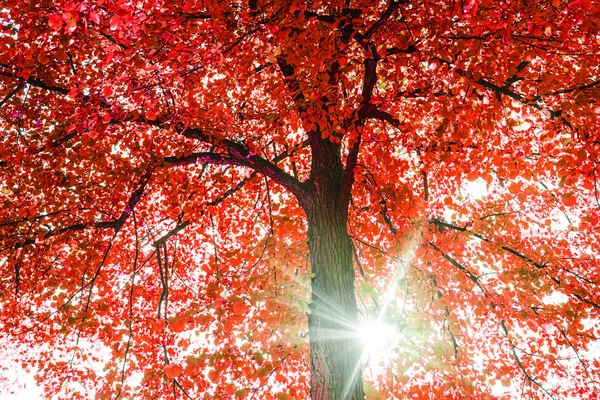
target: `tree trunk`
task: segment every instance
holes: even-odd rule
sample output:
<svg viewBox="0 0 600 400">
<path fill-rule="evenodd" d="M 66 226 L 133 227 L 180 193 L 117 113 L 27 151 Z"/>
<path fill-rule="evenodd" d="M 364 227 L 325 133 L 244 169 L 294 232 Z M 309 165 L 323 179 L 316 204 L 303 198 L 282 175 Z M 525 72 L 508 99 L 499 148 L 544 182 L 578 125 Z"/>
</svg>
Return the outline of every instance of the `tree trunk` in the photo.
<svg viewBox="0 0 600 400">
<path fill-rule="evenodd" d="M 356 321 L 357 309 L 354 287 L 354 274 L 352 245 L 347 230 L 347 207 L 336 189 L 336 185 L 329 181 L 314 186 L 310 197 L 311 201 L 305 208 L 308 219 L 308 242 L 313 276 L 312 281 L 312 301 L 308 320 L 310 345 L 311 377 L 311 400 L 364 400 L 362 381 L 361 346 L 356 334 Z"/>
</svg>

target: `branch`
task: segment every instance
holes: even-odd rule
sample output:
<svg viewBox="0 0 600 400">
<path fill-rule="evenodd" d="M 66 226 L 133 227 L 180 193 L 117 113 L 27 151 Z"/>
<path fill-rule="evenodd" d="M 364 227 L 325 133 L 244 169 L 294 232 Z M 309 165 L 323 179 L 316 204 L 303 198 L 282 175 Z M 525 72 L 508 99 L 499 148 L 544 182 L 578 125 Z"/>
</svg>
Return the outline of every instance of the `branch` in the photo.
<svg viewBox="0 0 600 400">
<path fill-rule="evenodd" d="M 277 63 L 281 72 L 284 77 L 289 91 L 291 92 L 294 103 L 300 115 L 303 116 L 307 111 L 305 98 L 300 86 L 299 82 L 292 77 L 295 73 L 294 67 L 290 65 L 284 57 L 280 55 L 277 58 Z"/>
<path fill-rule="evenodd" d="M 169 164 L 178 165 L 183 165 L 199 163 L 204 163 L 222 165 L 234 165 L 246 167 L 263 174 L 283 186 L 297 197 L 304 197 L 304 188 L 300 181 L 285 172 L 275 164 L 253 153 L 243 144 L 227 139 L 216 140 L 203 133 L 201 130 L 194 128 L 186 128 L 180 133 L 185 137 L 198 140 L 210 144 L 220 144 L 225 147 L 229 154 L 225 156 L 220 154 L 211 152 L 193 153 L 190 155 L 179 157 L 167 157 L 163 160 Z"/>
<path fill-rule="evenodd" d="M 87 224 L 83 223 L 71 225 L 60 229 L 47 232 L 43 237 L 44 240 L 67 232 L 82 231 L 88 228 L 105 229 L 115 229 L 120 230 L 131 212 L 139 201 L 142 193 L 149 179 L 148 175 L 150 170 L 148 170 L 141 180 L 137 190 L 132 195 L 125 210 L 117 220 L 92 224 Z M 207 206 L 216 206 L 231 196 L 242 188 L 251 179 L 257 174 L 254 171 L 249 177 L 242 180 L 233 188 L 229 189 L 219 197 L 207 203 Z M 165 162 L 175 165 L 183 165 L 199 161 L 193 155 L 178 158 L 176 157 L 168 157 L 164 159 Z M 164 243 L 171 237 L 175 235 L 189 225 L 190 221 L 186 220 L 155 242 L 154 246 Z M 280 154 L 272 160 L 278 162 L 293 154 L 299 149 L 305 146 L 306 142 L 296 146 L 289 151 Z M 14 247 L 16 249 L 36 243 L 36 239 L 28 239 L 21 243 L 17 243 Z M 69 210 L 61 210 L 45 214 L 40 214 L 32 219 L 37 220 L 67 211 Z M 0 227 L 27 222 L 29 219 L 23 218 L 23 219 L 0 224 Z M 220 155 L 215 153 L 206 153 L 211 155 L 215 160 L 219 160 Z M 8 247 L 0 250 L 1 252 L 12 247 Z M 230 164 L 227 161 L 222 164 Z M 218 162 L 211 162 L 215 164 Z"/>
<path fill-rule="evenodd" d="M 523 79 L 518 77 L 518 73 L 522 71 L 529 65 L 529 61 L 523 61 L 517 66 L 515 74 L 508 79 L 503 87 L 508 88 L 514 84 L 514 83 Z"/>
<path fill-rule="evenodd" d="M 186 220 L 179 224 L 173 229 L 154 242 L 153 246 L 158 249 L 161 245 L 165 244 L 168 239 L 176 235 L 190 224 L 190 220 Z"/>
<path fill-rule="evenodd" d="M 587 304 L 593 307 L 597 310 L 600 310 L 600 304 L 594 302 L 583 298 L 583 297 L 576 293 L 569 293 L 573 296 L 582 302 Z"/>
<path fill-rule="evenodd" d="M 357 265 L 359 269 L 360 274 L 362 278 L 365 282 L 368 282 L 368 280 L 365 275 L 363 267 L 358 254 L 357 251 L 356 247 L 353 241 L 351 241 L 352 248 L 353 250 L 353 254 L 356 261 Z"/>
<path fill-rule="evenodd" d="M 80 223 L 61 228 L 57 230 L 49 230 L 43 237 L 44 240 L 68 232 L 82 231 L 90 227 L 101 229 L 114 229 L 115 236 L 120 231 L 140 200 L 147 184 L 151 177 L 152 173 L 152 168 L 149 167 L 139 181 L 137 189 L 132 193 L 125 208 L 117 220 L 102 222 L 98 222 L 94 224 Z M 35 243 L 36 239 L 28 239 L 20 243 L 16 243 L 14 246 L 15 249 L 21 248 Z M 7 249 L 5 247 L 2 251 Z"/>
<path fill-rule="evenodd" d="M 354 168 L 356 167 L 358 160 L 359 148 L 360 150 L 361 137 L 359 134 L 353 145 L 350 149 L 348 153 L 344 175 L 342 189 L 342 204 L 348 205 L 350 201 L 352 189 L 355 178 Z"/>
<path fill-rule="evenodd" d="M 377 81 L 377 66 L 378 62 L 381 58 L 379 54 L 378 54 L 374 45 L 370 45 L 373 58 L 365 58 L 364 64 L 365 68 L 365 74 L 363 80 L 362 96 L 362 100 L 358 111 L 360 119 L 363 110 L 369 109 L 370 102 L 373 92 L 375 86 Z"/>
<path fill-rule="evenodd" d="M 385 24 L 385 23 L 398 8 L 401 2 L 397 1 L 391 1 L 387 8 L 381 16 L 368 30 L 363 36 L 364 39 L 368 40 L 376 33 L 379 28 Z M 402 0 L 403 3 L 407 3 L 409 0 Z"/>
<path fill-rule="evenodd" d="M 454 334 L 450 328 L 448 320 L 449 316 L 450 318 L 450 313 L 449 309 L 447 305 L 445 305 L 444 309 L 446 317 L 446 324 L 445 329 L 449 335 L 451 339 L 453 345 L 454 351 L 454 358 L 456 359 L 458 356 L 459 345 Z M 435 275 L 431 275 L 432 281 L 437 291 L 438 298 L 442 299 L 443 294 L 439 288 Z"/>
<path fill-rule="evenodd" d="M 114 228 L 116 234 L 120 231 L 126 221 L 133 211 L 138 202 L 140 201 L 143 194 L 145 188 L 151 177 L 152 173 L 152 169 L 149 167 L 138 183 L 138 187 L 131 195 L 126 207 L 123 211 L 118 219 L 114 221 L 108 222 L 101 222 L 94 225 L 99 228 Z"/>
<path fill-rule="evenodd" d="M 577 91 L 583 91 L 594 87 L 598 85 L 600 85 L 600 80 L 587 84 L 571 88 L 548 93 L 541 96 L 550 95 L 557 95 L 569 93 Z"/>
<path fill-rule="evenodd" d="M 393 235 L 397 234 L 397 231 L 387 213 L 388 213 L 387 203 L 383 194 L 378 185 L 374 175 L 367 167 L 361 164 L 356 164 L 363 168 L 369 176 L 372 183 L 377 189 L 378 193 L 380 197 L 381 213 L 384 221 Z"/>
<path fill-rule="evenodd" d="M 191 400 L 193 399 L 189 394 L 182 386 L 177 379 L 173 379 L 174 384 L 175 384 L 186 397 Z"/>
<path fill-rule="evenodd" d="M 422 172 L 421 170 L 421 174 L 423 178 L 424 194 L 424 201 L 427 202 L 428 202 L 429 198 L 429 192 L 428 181 L 427 172 L 423 170 Z"/>
<path fill-rule="evenodd" d="M 16 94 L 25 86 L 25 83 L 21 82 L 9 93 L 0 101 L 0 107 L 1 107 Z"/>
<path fill-rule="evenodd" d="M 133 216 L 135 241 L 135 255 L 133 261 L 133 268 L 131 280 L 131 287 L 129 291 L 128 302 L 128 338 L 123 358 L 123 361 L 121 369 L 121 387 L 114 400 L 116 400 L 120 397 L 125 378 L 126 364 L 128 355 L 131 348 L 131 344 L 133 339 L 133 323 L 134 319 L 133 316 L 134 302 L 133 298 L 135 286 L 135 280 L 138 267 L 138 262 L 140 250 L 140 244 L 138 234 L 138 229 L 136 217 L 134 212 Z"/>
<path fill-rule="evenodd" d="M 179 12 L 179 15 L 187 19 L 211 19 L 212 17 L 212 15 L 201 12 L 195 13 L 193 13 Z"/>
<path fill-rule="evenodd" d="M 224 164 L 245 166 L 262 173 L 283 186 L 298 197 L 303 195 L 304 191 L 300 182 L 267 160 L 257 155 L 250 152 L 246 146 L 228 139 L 215 139 L 206 134 L 199 129 L 193 128 L 183 128 L 181 124 L 176 126 L 176 130 L 180 134 L 188 138 L 199 140 L 205 143 L 225 145 L 229 153 L 229 157 L 214 155 L 207 153 L 199 153 L 203 156 L 193 155 L 186 158 L 167 157 L 165 161 L 173 164 L 180 165 L 202 162 L 217 164 Z M 30 78 L 24 81 L 33 86 L 34 86 L 65 95 L 69 93 L 68 89 L 61 87 L 47 84 L 39 79 Z M 128 119 L 126 120 L 130 122 L 141 122 L 158 127 L 162 127 L 164 121 L 157 120 L 153 121 L 141 120 L 135 121 Z M 0 71 L 0 76 L 6 76 L 21 79 L 15 73 Z M 101 100 L 100 104 L 104 109 L 109 107 L 105 100 Z M 118 231 L 122 226 L 125 221 L 120 222 L 115 221 Z M 90 99 L 88 95 L 82 98 L 85 102 Z M 115 123 L 124 121 L 118 120 L 110 122 Z M 122 218 L 127 218 L 127 216 L 122 215 L 118 221 Z M 0 67 L 9 68 L 5 65 L 0 65 Z"/>
<path fill-rule="evenodd" d="M 393 117 L 390 113 L 380 110 L 375 107 L 368 109 L 365 113 L 365 119 L 373 119 L 378 120 L 389 123 L 391 125 L 397 128 L 400 127 L 401 123 L 399 119 Z"/>
<path fill-rule="evenodd" d="M 525 369 L 519 357 L 516 352 L 516 347 L 513 343 L 505 324 L 504 320 L 501 320 L 500 323 L 503 330 L 511 347 L 512 353 L 515 360 L 517 364 L 527 380 L 537 386 L 546 394 L 552 399 L 555 397 L 547 391 L 541 384 L 530 375 L 528 373 Z"/>
<path fill-rule="evenodd" d="M 247 182 L 256 176 L 256 172 L 253 172 L 250 176 L 239 181 L 236 186 L 225 191 L 222 195 L 215 199 L 211 201 L 207 202 L 207 206 L 215 206 L 219 204 L 243 188 Z"/>
<path fill-rule="evenodd" d="M 417 52 L 417 48 L 412 44 L 411 44 L 405 49 L 400 49 L 395 47 L 386 50 L 386 56 L 388 56 L 398 54 L 409 54 Z"/>
<path fill-rule="evenodd" d="M 450 224 L 441 220 L 435 218 L 429 220 L 429 223 L 442 227 L 447 228 L 461 232 L 467 233 L 487 243 L 495 244 L 491 239 L 486 238 L 480 234 L 476 233 L 465 228 Z M 539 269 L 543 269 L 548 266 L 545 264 L 541 264 L 535 261 L 529 257 L 505 245 L 500 245 L 500 249 L 511 254 L 532 265 Z"/>
<path fill-rule="evenodd" d="M 553 110 L 547 109 L 539 103 L 539 96 L 531 100 L 526 99 L 524 96 L 509 89 L 510 88 L 506 85 L 502 87 L 482 78 L 481 78 L 473 82 L 485 88 L 493 91 L 499 95 L 504 95 L 516 100 L 523 104 L 540 111 L 547 111 L 552 118 L 558 118 L 567 126 L 572 129 L 574 128 L 569 121 L 562 116 L 562 110 L 555 111 Z M 454 72 L 463 77 L 468 79 L 466 72 L 461 69 L 455 68 Z M 450 67 L 454 66 L 451 62 L 438 58 L 438 60 L 446 64 Z M 524 64 L 522 62 L 519 66 Z"/>
<path fill-rule="evenodd" d="M 201 163 L 219 165 L 233 165 L 244 166 L 246 165 L 230 157 L 227 157 L 217 153 L 209 152 L 203 152 L 199 153 L 194 153 L 184 156 L 178 157 L 172 156 L 164 158 L 164 163 L 173 165 L 178 166 Z"/>
<path fill-rule="evenodd" d="M 487 293 L 479 282 L 478 278 L 465 267 L 463 266 L 450 256 L 443 251 L 434 243 L 430 240 L 429 244 L 433 249 L 441 254 L 443 258 L 447 260 L 450 264 L 466 274 L 471 281 L 477 285 L 482 292 L 485 297 L 489 297 Z"/>
<path fill-rule="evenodd" d="M 207 206 L 215 206 L 219 204 L 231 196 L 244 187 L 247 182 L 256 176 L 256 172 L 253 172 L 250 176 L 244 179 L 239 181 L 235 187 L 229 189 L 217 198 L 211 201 L 207 202 Z M 177 225 L 177 226 L 170 231 L 154 242 L 153 246 L 157 248 L 161 245 L 167 242 L 167 240 L 176 235 L 190 224 L 190 220 L 185 220 Z"/>
<path fill-rule="evenodd" d="M 169 293 L 168 280 L 168 267 L 167 248 L 166 243 L 164 243 L 156 248 L 157 261 L 159 269 L 162 289 L 158 303 L 157 319 L 162 319 L 161 311 L 164 303 L 164 319 L 167 320 L 168 318 L 168 297 Z M 161 256 L 160 249 L 162 248 L 164 252 L 164 262 Z"/>
<path fill-rule="evenodd" d="M 3 76 L 13 78 L 19 80 L 21 84 L 26 83 L 32 86 L 41 88 L 50 91 L 58 93 L 65 95 L 69 93 L 68 89 L 58 86 L 46 84 L 46 83 L 39 79 L 31 77 L 27 79 L 24 79 L 18 76 L 16 73 L 0 70 L 0 76 Z M 9 68 L 9 66 L 4 65 L 0 65 L 0 67 L 5 68 Z"/>
<path fill-rule="evenodd" d="M 381 58 L 376 49 L 375 45 L 371 44 L 370 49 L 373 57 L 365 58 L 364 65 L 365 69 L 363 81 L 362 95 L 362 99 L 356 113 L 358 120 L 354 122 L 356 126 L 360 126 L 363 120 L 366 119 L 370 109 L 375 108 L 371 103 L 373 91 L 377 82 L 377 64 Z M 344 173 L 342 191 L 342 204 L 348 205 L 351 197 L 351 193 L 354 180 L 354 167 L 356 166 L 360 149 L 361 139 L 360 133 L 348 153 L 346 165 Z M 367 39 L 384 23 L 398 6 L 398 3 L 392 2 L 382 17 L 369 30 Z M 394 234 L 396 230 L 392 227 L 390 222 L 391 227 Z M 384 218 L 387 213 L 384 212 Z"/>
</svg>

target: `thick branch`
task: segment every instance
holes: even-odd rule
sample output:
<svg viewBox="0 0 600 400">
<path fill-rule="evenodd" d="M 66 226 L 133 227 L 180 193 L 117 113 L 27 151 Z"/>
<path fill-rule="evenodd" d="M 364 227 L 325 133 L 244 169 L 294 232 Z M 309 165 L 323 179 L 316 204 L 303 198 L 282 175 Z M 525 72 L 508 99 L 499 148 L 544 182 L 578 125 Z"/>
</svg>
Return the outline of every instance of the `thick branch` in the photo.
<svg viewBox="0 0 600 400">
<path fill-rule="evenodd" d="M 357 165 L 361 139 L 359 134 L 354 143 L 350 149 L 348 153 L 344 174 L 342 190 L 342 198 L 343 204 L 348 205 L 350 201 L 352 189 L 355 178 L 355 174 L 354 170 Z"/>
<path fill-rule="evenodd" d="M 307 110 L 305 98 L 300 86 L 299 82 L 295 79 L 293 77 L 295 73 L 294 67 L 290 65 L 284 57 L 278 55 L 277 59 L 277 63 L 281 72 L 285 79 L 286 84 L 292 96 L 295 105 L 297 110 L 301 117 L 305 114 Z"/>
<path fill-rule="evenodd" d="M 391 125 L 397 128 L 402 124 L 399 119 L 393 117 L 390 113 L 380 110 L 374 107 L 366 111 L 365 116 L 366 119 L 373 119 L 378 120 L 389 123 Z"/>
<path fill-rule="evenodd" d="M 65 95 L 69 93 L 68 89 L 59 86 L 51 85 L 47 84 L 41 80 L 31 77 L 25 80 L 17 75 L 16 73 L 0 70 L 0 76 L 10 77 L 18 80 L 22 83 L 26 83 L 32 86 L 41 88 L 50 91 L 58 93 Z M 8 68 L 8 66 L 2 65 L 0 67 L 4 68 Z"/>
<path fill-rule="evenodd" d="M 100 228 L 107 227 L 111 227 L 115 229 L 115 234 L 119 232 L 139 201 L 140 201 L 143 194 L 145 188 L 151 177 L 152 173 L 151 168 L 148 168 L 145 174 L 143 175 L 138 184 L 138 187 L 131 195 L 126 207 L 123 211 L 118 219 L 114 221 L 97 223 L 96 227 Z"/>
<path fill-rule="evenodd" d="M 365 68 L 365 74 L 363 80 L 362 99 L 359 110 L 359 117 L 362 117 L 361 113 L 363 109 L 367 109 L 370 103 L 372 97 L 373 91 L 377 81 L 377 66 L 378 62 L 381 58 L 377 52 L 374 45 L 371 45 L 373 58 L 366 58 L 364 62 Z"/>
<path fill-rule="evenodd" d="M 282 170 L 276 165 L 258 155 L 252 153 L 244 144 L 228 139 L 217 139 L 205 134 L 202 130 L 195 128 L 186 128 L 179 131 L 180 134 L 188 138 L 197 140 L 206 143 L 224 146 L 228 150 L 228 155 L 226 156 L 215 153 L 195 153 L 191 155 L 179 158 L 173 157 L 168 157 L 164 160 L 172 164 L 181 165 L 201 162 L 213 164 L 225 164 L 243 166 L 247 167 L 263 174 L 272 179 L 287 189 L 297 197 L 304 195 L 304 190 L 301 183 L 296 179 Z"/>
<path fill-rule="evenodd" d="M 389 56 L 397 54 L 409 54 L 417 52 L 417 48 L 412 44 L 407 47 L 408 48 L 403 49 L 395 48 L 397 47 L 387 49 L 386 52 L 386 56 Z"/>
<path fill-rule="evenodd" d="M 82 231 L 90 227 L 101 229 L 114 229 L 115 236 L 120 231 L 140 200 L 152 174 L 152 169 L 149 167 L 139 181 L 137 189 L 132 193 L 125 208 L 122 212 L 118 219 L 104 222 L 98 222 L 94 224 L 81 223 L 72 225 L 55 230 L 48 231 L 43 237 L 43 239 L 48 239 L 64 233 L 71 232 Z M 15 244 L 13 248 L 21 248 L 35 243 L 36 239 L 28 239 L 20 243 Z"/>
<path fill-rule="evenodd" d="M 385 23 L 398 8 L 401 2 L 398 1 L 391 1 L 387 8 L 378 20 L 369 29 L 363 36 L 364 39 L 369 40 Z M 407 3 L 409 0 L 403 0 L 402 3 Z"/>
<path fill-rule="evenodd" d="M 25 86 L 25 83 L 21 82 L 9 93 L 0 101 L 0 108 L 17 93 Z"/>
</svg>

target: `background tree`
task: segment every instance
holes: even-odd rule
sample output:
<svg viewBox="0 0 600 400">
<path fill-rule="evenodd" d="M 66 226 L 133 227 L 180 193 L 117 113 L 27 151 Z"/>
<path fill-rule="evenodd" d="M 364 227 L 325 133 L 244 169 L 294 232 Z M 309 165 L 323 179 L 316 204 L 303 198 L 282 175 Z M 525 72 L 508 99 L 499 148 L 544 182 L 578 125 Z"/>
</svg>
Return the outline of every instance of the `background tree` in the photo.
<svg viewBox="0 0 600 400">
<path fill-rule="evenodd" d="M 25 369 L 35 369 L 47 394 L 65 398 L 151 398 L 355 399 L 370 398 L 484 398 L 493 394 L 520 393 L 522 397 L 596 398 L 600 364 L 593 351 L 598 339 L 598 219 L 600 207 L 596 177 L 599 139 L 600 7 L 592 1 L 334 1 L 330 2 L 278 1 L 7 1 L 0 9 L 1 136 L 0 141 L 0 287 L 2 344 Z M 388 342 L 389 358 L 383 370 L 367 359 L 358 340 L 359 320 L 384 321 L 397 332 Z"/>
</svg>

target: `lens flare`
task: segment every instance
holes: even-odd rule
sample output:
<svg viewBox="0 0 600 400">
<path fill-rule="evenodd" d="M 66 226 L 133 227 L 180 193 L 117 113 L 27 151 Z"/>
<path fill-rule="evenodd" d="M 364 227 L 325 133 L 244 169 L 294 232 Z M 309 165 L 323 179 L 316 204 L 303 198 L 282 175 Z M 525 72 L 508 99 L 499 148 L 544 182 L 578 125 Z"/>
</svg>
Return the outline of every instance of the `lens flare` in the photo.
<svg viewBox="0 0 600 400">
<path fill-rule="evenodd" d="M 391 349 L 395 346 L 400 334 L 397 328 L 378 319 L 364 321 L 360 326 L 358 332 L 359 337 L 363 346 L 363 360 L 368 363 L 380 364 L 391 357 Z"/>
</svg>

